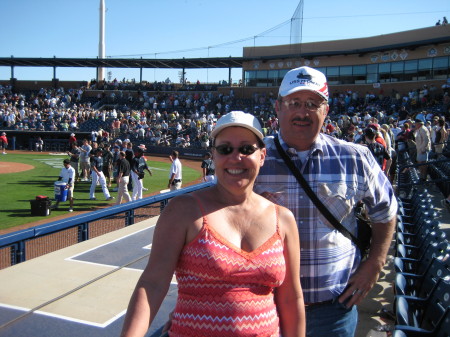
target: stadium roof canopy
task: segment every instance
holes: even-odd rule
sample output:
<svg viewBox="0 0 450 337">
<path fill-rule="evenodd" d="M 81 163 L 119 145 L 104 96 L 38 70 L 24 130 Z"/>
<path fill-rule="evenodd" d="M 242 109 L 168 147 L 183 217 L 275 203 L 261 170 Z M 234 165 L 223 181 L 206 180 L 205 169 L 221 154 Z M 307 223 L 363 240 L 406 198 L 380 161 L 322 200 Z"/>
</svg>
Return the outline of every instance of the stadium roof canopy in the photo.
<svg viewBox="0 0 450 337">
<path fill-rule="evenodd" d="M 93 58 L 23 58 L 9 57 L 11 58 L 0 58 L 0 66 L 41 67 L 91 67 L 95 68 L 99 67 L 112 68 L 175 68 L 179 69 L 186 68 L 241 68 L 243 62 L 252 60 L 255 58 L 229 57 L 205 58 L 191 58 L 169 59 L 128 59 L 107 58 L 105 59 Z"/>
</svg>

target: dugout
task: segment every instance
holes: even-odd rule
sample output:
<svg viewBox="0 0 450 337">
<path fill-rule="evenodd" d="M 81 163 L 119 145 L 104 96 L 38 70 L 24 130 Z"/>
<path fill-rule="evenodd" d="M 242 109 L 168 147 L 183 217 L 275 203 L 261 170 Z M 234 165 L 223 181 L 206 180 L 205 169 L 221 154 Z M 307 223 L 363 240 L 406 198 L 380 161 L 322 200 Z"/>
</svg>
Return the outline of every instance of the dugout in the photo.
<svg viewBox="0 0 450 337">
<path fill-rule="evenodd" d="M 69 150 L 69 145 L 68 141 L 71 133 L 74 133 L 80 145 L 83 138 L 91 139 L 91 132 L 55 131 L 35 131 L 29 130 L 25 131 L 19 130 L 13 130 L 3 129 L 5 130 L 0 130 L 0 132 L 6 132 L 9 143 L 8 148 L 12 150 L 34 150 L 34 144 L 39 136 L 44 142 L 44 151 L 53 151 L 60 152 Z M 15 148 L 12 148 L 13 144 L 12 138 L 15 137 Z"/>
</svg>

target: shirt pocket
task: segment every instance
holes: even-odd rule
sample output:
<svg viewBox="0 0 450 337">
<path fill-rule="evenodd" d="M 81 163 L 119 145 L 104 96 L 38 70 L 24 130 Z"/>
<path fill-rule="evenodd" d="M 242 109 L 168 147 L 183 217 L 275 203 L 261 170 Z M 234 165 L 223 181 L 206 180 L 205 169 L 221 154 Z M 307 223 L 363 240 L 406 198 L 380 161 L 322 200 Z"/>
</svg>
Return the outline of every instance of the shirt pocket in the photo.
<svg viewBox="0 0 450 337">
<path fill-rule="evenodd" d="M 353 211 L 356 200 L 355 201 L 356 193 L 356 187 L 345 183 L 319 183 L 317 187 L 317 193 L 319 198 L 328 210 L 334 215 L 337 220 L 343 224 L 348 223 L 349 217 L 353 217 Z M 324 223 L 328 223 L 322 213 L 320 211 L 320 220 Z"/>
</svg>

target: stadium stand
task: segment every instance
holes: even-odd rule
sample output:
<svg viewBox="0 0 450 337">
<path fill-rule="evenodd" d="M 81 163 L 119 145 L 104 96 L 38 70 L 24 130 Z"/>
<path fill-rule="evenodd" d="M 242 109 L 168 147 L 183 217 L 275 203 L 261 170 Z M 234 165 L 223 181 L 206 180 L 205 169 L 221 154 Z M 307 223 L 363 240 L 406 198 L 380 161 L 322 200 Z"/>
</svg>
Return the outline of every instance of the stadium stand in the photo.
<svg viewBox="0 0 450 337">
<path fill-rule="evenodd" d="M 450 332 L 450 270 L 449 266 L 450 244 L 439 222 L 433 220 L 435 216 L 427 189 L 419 188 L 417 167 L 412 164 L 407 152 L 404 152 L 399 158 L 399 166 L 403 169 L 399 175 L 399 189 L 403 195 L 399 199 L 399 214 L 395 246 L 396 253 L 395 262 L 395 297 L 394 301 L 395 321 L 395 329 L 392 335 L 397 337 L 426 336 L 448 336 Z M 438 174 L 437 164 L 446 163 L 438 159 L 430 162 L 430 177 L 437 178 L 439 188 L 443 193 L 447 193 L 442 179 L 442 175 Z M 407 166 L 407 171 L 403 168 Z"/>
</svg>

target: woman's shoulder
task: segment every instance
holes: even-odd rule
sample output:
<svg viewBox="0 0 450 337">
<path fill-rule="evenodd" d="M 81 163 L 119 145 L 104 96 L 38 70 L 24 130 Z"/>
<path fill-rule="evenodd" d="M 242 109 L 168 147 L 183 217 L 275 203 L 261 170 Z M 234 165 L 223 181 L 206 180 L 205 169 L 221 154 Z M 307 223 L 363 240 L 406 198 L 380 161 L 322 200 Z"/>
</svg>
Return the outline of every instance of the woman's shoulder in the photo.
<svg viewBox="0 0 450 337">
<path fill-rule="evenodd" d="M 292 212 L 292 211 L 285 207 L 277 204 L 275 204 L 275 206 L 277 209 L 277 210 L 280 220 L 287 220 L 289 221 L 294 220 L 295 222 L 295 218 Z"/>
<path fill-rule="evenodd" d="M 182 194 L 184 195 L 177 196 L 170 200 L 166 206 L 164 210 L 165 213 L 170 212 L 172 217 L 180 218 L 184 220 L 191 220 L 193 216 L 198 214 L 199 204 L 195 197 L 190 194 Z"/>
<path fill-rule="evenodd" d="M 285 207 L 280 205 L 276 205 L 278 212 L 277 210 L 278 216 L 278 223 L 280 231 L 281 236 L 283 239 L 287 236 L 294 235 L 298 235 L 298 232 L 297 223 L 293 214 L 290 210 Z"/>
</svg>

